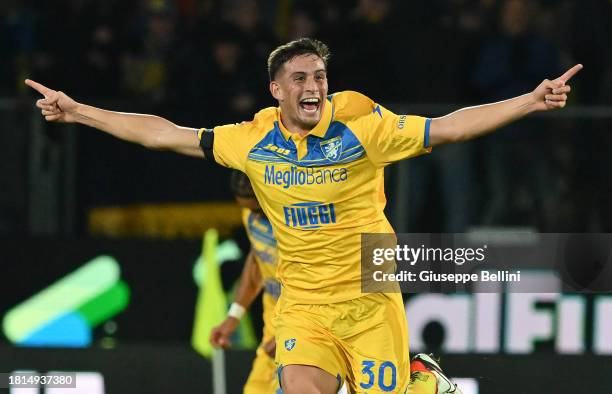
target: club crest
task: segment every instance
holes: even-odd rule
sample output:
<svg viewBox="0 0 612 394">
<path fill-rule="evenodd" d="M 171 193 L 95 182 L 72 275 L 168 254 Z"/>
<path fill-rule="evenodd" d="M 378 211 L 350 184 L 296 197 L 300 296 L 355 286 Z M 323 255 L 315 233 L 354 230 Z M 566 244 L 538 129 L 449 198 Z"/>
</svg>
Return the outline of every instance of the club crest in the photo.
<svg viewBox="0 0 612 394">
<path fill-rule="evenodd" d="M 321 142 L 320 145 L 321 149 L 326 158 L 332 161 L 338 161 L 342 152 L 342 140 L 339 136 L 329 140 Z"/>
<path fill-rule="evenodd" d="M 285 340 L 285 348 L 289 351 L 290 351 L 294 348 L 296 343 L 296 339 L 294 338 L 290 338 L 292 339 Z"/>
</svg>

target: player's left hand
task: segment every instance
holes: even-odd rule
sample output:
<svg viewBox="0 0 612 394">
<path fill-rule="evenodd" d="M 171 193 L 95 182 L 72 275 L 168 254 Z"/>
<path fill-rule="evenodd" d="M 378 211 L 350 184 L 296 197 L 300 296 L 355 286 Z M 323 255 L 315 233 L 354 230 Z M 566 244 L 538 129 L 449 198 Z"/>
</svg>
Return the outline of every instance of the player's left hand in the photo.
<svg viewBox="0 0 612 394">
<path fill-rule="evenodd" d="M 572 88 L 567 83 L 571 78 L 583 68 L 582 64 L 577 64 L 568 70 L 561 76 L 551 81 L 552 80 L 545 79 L 532 93 L 535 104 L 535 110 L 540 111 L 562 108 L 566 105 L 568 95 Z"/>
<path fill-rule="evenodd" d="M 262 345 L 263 349 L 271 358 L 275 358 L 276 345 L 276 341 L 274 337 L 272 339 L 268 341 Z"/>
</svg>

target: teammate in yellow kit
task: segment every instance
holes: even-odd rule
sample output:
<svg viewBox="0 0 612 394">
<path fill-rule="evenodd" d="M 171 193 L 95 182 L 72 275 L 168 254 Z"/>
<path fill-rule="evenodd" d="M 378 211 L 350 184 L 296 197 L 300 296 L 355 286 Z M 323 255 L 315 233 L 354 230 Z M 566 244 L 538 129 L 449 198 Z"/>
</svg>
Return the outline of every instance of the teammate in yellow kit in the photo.
<svg viewBox="0 0 612 394">
<path fill-rule="evenodd" d="M 236 296 L 225 321 L 211 332 L 210 341 L 213 346 L 226 348 L 231 345 L 230 338 L 238 326 L 240 318 L 263 288 L 263 320 L 264 324 L 261 344 L 258 348 L 251 372 L 244 388 L 244 394 L 276 394 L 279 388 L 274 360 L 276 346 L 272 319 L 277 300 L 280 294 L 280 284 L 275 280 L 276 264 L 276 241 L 273 236 L 271 224 L 262 212 L 256 199 L 248 178 L 242 173 L 235 171 L 232 175 L 231 187 L 237 201 L 243 208 L 242 213 L 242 220 L 251 245 L 251 249 L 246 259 Z"/>
<path fill-rule="evenodd" d="M 383 213 L 384 197 L 382 193 L 383 168 L 392 162 L 426 153 L 434 146 L 476 138 L 533 112 L 565 107 L 570 88 L 566 82 L 583 67 L 578 64 L 553 81 L 545 80 L 531 92 L 501 102 L 462 109 L 445 116 L 431 119 L 404 115 L 398 116 L 359 93 L 343 92 L 327 96 L 327 46 L 315 40 L 301 39 L 277 48 L 269 57 L 270 91 L 280 107 L 261 110 L 250 122 L 199 130 L 181 127 L 156 116 L 111 112 L 78 103 L 66 95 L 28 80 L 28 84 L 46 97 L 36 102 L 47 121 L 77 122 L 103 130 L 119 138 L 155 149 L 173 150 L 182 154 L 203 157 L 247 173 L 265 213 L 272 225 L 278 244 L 278 279 L 283 284 L 275 321 L 277 346 L 276 357 L 284 393 L 334 393 L 345 379 L 351 392 L 364 393 L 386 392 L 401 393 L 407 389 L 409 376 L 407 332 L 404 308 L 399 294 L 361 294 L 359 256 L 360 233 L 393 232 Z"/>
</svg>

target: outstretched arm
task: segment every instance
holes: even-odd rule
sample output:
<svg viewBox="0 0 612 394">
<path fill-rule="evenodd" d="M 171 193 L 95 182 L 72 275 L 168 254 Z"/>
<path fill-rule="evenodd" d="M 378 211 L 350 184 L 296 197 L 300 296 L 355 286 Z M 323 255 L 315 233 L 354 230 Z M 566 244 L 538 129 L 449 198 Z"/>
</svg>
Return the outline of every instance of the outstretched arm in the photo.
<svg viewBox="0 0 612 394">
<path fill-rule="evenodd" d="M 27 79 L 25 83 L 45 97 L 36 101 L 36 105 L 48 122 L 80 123 L 106 132 L 118 138 L 145 146 L 150 149 L 163 150 L 170 150 L 190 156 L 203 157 L 203 153 L 199 146 L 199 141 L 196 129 L 181 127 L 163 118 L 152 115 L 124 113 L 104 110 L 77 102 L 62 92 L 53 90 L 37 82 Z"/>
<path fill-rule="evenodd" d="M 430 126 L 430 145 L 435 146 L 440 144 L 464 141 L 481 136 L 536 111 L 542 111 L 565 107 L 568 93 L 572 90 L 570 86 L 566 84 L 573 76 L 583 68 L 580 63 L 567 71 L 561 76 L 554 80 L 544 80 L 534 91 L 505 101 L 472 107 L 464 108 L 442 117 L 432 119 Z"/>
<path fill-rule="evenodd" d="M 260 271 L 254 256 L 254 252 L 251 250 L 246 259 L 245 264 L 240 279 L 239 287 L 236 294 L 234 301 L 245 309 L 248 309 L 262 288 L 262 280 Z M 231 346 L 230 338 L 238 326 L 240 320 L 234 317 L 228 316 L 220 325 L 214 328 L 211 332 L 209 340 L 213 346 L 226 348 Z"/>
</svg>

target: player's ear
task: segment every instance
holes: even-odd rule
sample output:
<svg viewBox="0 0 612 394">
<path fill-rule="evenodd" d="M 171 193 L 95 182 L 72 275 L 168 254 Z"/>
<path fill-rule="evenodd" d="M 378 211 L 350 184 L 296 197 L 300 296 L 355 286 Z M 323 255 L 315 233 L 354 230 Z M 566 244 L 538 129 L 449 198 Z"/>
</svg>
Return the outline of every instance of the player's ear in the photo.
<svg viewBox="0 0 612 394">
<path fill-rule="evenodd" d="M 284 98 L 281 89 L 280 85 L 275 81 L 271 81 L 269 85 L 269 88 L 272 95 L 275 99 L 279 101 L 283 101 Z"/>
</svg>

